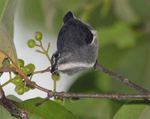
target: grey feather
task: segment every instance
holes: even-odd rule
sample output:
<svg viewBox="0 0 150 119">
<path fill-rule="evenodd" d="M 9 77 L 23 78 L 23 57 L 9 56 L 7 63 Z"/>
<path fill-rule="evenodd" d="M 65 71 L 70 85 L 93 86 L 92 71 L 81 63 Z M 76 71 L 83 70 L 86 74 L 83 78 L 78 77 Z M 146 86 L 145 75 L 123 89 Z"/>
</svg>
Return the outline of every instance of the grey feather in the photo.
<svg viewBox="0 0 150 119">
<path fill-rule="evenodd" d="M 64 24 L 60 30 L 57 41 L 57 52 L 52 56 L 55 58 L 55 62 L 53 66 L 52 67 L 53 71 L 60 71 L 64 73 L 72 74 L 81 70 L 89 68 L 93 66 L 96 61 L 98 52 L 98 48 L 97 41 L 95 38 L 95 34 L 92 32 L 93 30 L 90 26 L 75 18 L 74 18 L 72 13 L 70 12 L 68 12 L 64 17 L 63 22 L 64 20 Z M 58 57 L 55 55 L 59 53 L 61 55 Z M 75 66 L 75 64 L 79 64 L 79 66 Z M 70 67 L 67 65 L 72 64 Z M 66 68 L 62 68 L 63 65 Z M 60 67 L 63 69 L 62 71 L 60 68 Z M 74 62 L 74 66 L 73 64 Z M 81 68 L 80 66 L 81 64 Z"/>
</svg>

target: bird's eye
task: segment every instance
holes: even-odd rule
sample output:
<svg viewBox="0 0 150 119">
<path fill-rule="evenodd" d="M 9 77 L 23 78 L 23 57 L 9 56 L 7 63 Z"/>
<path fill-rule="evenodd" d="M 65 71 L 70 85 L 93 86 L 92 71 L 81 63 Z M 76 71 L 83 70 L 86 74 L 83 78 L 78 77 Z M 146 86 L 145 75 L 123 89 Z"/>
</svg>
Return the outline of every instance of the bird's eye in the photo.
<svg viewBox="0 0 150 119">
<path fill-rule="evenodd" d="M 57 52 L 54 56 L 56 58 L 60 57 L 60 53 Z"/>
</svg>

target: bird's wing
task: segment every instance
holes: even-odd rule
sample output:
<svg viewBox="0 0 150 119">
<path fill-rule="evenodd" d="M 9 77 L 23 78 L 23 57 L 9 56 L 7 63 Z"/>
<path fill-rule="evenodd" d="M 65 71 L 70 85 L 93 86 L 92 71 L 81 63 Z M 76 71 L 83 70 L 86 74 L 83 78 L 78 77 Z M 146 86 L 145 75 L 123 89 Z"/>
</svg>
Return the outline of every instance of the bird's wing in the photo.
<svg viewBox="0 0 150 119">
<path fill-rule="evenodd" d="M 94 41 L 96 36 L 96 32 L 89 26 L 88 25 L 81 22 L 80 23 L 79 28 L 80 28 L 83 34 L 85 34 L 85 37 L 82 39 L 85 40 L 87 44 L 90 44 L 94 42 L 92 41 Z"/>
<path fill-rule="evenodd" d="M 57 42 L 57 46 L 58 50 L 63 50 L 61 49 L 68 48 L 73 49 L 75 47 L 76 49 L 76 46 L 81 47 L 85 45 L 88 45 L 94 42 L 92 41 L 95 40 L 95 35 L 91 28 L 87 25 L 78 20 L 74 19 L 71 20 L 67 22 L 67 23 L 63 25 L 59 33 Z"/>
</svg>

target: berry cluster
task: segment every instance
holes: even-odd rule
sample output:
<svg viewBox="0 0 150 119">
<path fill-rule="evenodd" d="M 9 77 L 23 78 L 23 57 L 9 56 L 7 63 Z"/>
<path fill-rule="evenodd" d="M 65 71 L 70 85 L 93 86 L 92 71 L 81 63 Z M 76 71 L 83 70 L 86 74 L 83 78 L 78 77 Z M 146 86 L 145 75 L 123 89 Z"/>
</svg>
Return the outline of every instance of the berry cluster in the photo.
<svg viewBox="0 0 150 119">
<path fill-rule="evenodd" d="M 16 74 L 14 78 L 12 78 L 11 82 L 16 86 L 15 89 L 16 92 L 20 95 L 21 95 L 30 90 L 31 88 L 32 87 L 28 87 L 25 83 L 23 77 L 19 76 L 21 75 Z M 35 65 L 31 63 L 30 63 L 26 65 L 24 65 L 24 60 L 20 59 L 18 59 L 18 62 L 19 66 L 22 70 L 28 77 L 32 76 L 35 70 Z"/>
<path fill-rule="evenodd" d="M 29 48 L 34 48 L 36 46 L 36 41 L 41 41 L 43 36 L 41 32 L 37 32 L 35 33 L 35 40 L 33 39 L 28 40 L 27 44 Z M 37 40 L 35 41 L 35 40 Z"/>
<path fill-rule="evenodd" d="M 36 46 L 41 48 L 41 50 L 37 50 L 38 52 L 46 55 L 48 59 L 50 59 L 48 54 L 48 50 L 50 45 L 48 45 L 47 51 L 42 45 L 42 41 L 41 43 L 43 36 L 44 35 L 40 32 L 36 32 L 35 35 L 35 40 L 33 39 L 28 40 L 27 44 L 29 48 L 33 48 L 36 47 Z M 54 81 L 58 81 L 60 79 L 60 75 L 58 73 L 54 73 L 52 74 L 52 78 Z M 39 41 L 40 43 L 39 45 L 36 41 Z M 50 62 L 51 64 L 51 61 Z"/>
<path fill-rule="evenodd" d="M 25 81 L 24 77 L 21 76 L 19 72 L 15 72 L 14 75 L 16 76 L 12 76 L 12 73 L 8 73 L 10 74 L 10 76 L 9 80 L 5 82 L 5 83 L 0 86 L 3 87 L 9 83 L 13 83 L 15 86 L 15 90 L 17 94 L 21 95 L 30 90 L 31 89 L 33 89 L 33 87 L 28 87 L 30 86 L 26 85 L 26 81 Z M 36 32 L 35 34 L 35 38 L 33 39 L 29 39 L 27 42 L 27 46 L 30 48 L 37 48 L 36 50 L 37 52 L 42 54 L 46 56 L 51 66 L 51 59 L 48 52 L 49 52 L 50 44 L 49 42 L 47 48 L 44 48 L 42 42 L 43 34 L 40 32 Z M 19 67 L 22 73 L 23 72 L 28 76 L 29 80 L 31 80 L 33 76 L 34 75 L 38 73 L 44 73 L 45 70 L 39 71 L 35 71 L 35 65 L 31 63 L 25 65 L 25 63 L 23 59 L 18 59 L 18 61 L 16 65 L 18 64 Z M 14 62 L 12 60 L 9 56 L 7 56 L 3 58 L 2 65 L 5 66 L 12 67 Z M 57 73 L 53 73 L 51 76 L 52 79 L 54 83 L 54 89 L 52 90 L 56 91 L 56 82 L 60 79 L 60 75 Z M 0 72 L 0 77 L 3 73 L 4 72 Z M 51 71 L 49 70 L 48 70 L 49 72 Z"/>
</svg>

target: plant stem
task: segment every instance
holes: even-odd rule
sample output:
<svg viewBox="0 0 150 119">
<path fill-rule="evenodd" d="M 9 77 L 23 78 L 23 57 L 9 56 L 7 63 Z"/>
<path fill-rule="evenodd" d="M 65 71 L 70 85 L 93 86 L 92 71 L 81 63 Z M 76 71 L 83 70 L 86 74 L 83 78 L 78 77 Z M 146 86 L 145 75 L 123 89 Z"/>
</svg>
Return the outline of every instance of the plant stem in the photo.
<svg viewBox="0 0 150 119">
<path fill-rule="evenodd" d="M 45 54 L 48 59 L 50 63 L 51 66 L 51 59 L 49 55 L 48 56 L 48 52 L 43 46 L 42 41 L 39 41 L 40 43 L 41 48 Z"/>
<path fill-rule="evenodd" d="M 57 82 L 56 80 L 53 80 L 53 84 L 54 82 L 53 87 L 53 92 L 56 92 Z M 54 94 L 54 99 L 56 99 L 56 96 Z"/>
<path fill-rule="evenodd" d="M 11 82 L 11 79 L 9 79 L 9 80 L 2 84 L 1 87 L 1 88 L 5 86 Z"/>
<path fill-rule="evenodd" d="M 50 67 L 47 68 L 43 70 L 37 71 L 36 71 L 32 74 L 37 74 L 41 73 L 50 72 Z"/>
</svg>

